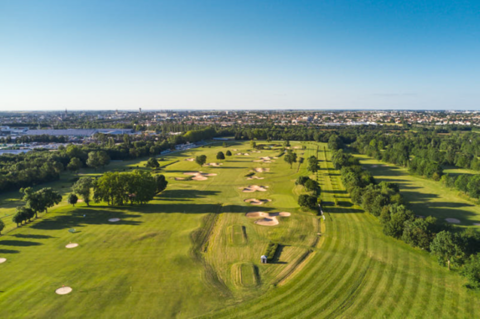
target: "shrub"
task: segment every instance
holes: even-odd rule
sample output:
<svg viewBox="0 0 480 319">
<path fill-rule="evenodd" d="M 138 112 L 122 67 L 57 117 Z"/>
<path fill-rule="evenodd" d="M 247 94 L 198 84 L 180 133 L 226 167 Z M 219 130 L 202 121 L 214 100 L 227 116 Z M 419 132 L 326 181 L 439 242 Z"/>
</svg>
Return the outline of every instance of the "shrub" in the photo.
<svg viewBox="0 0 480 319">
<path fill-rule="evenodd" d="M 269 243 L 266 249 L 264 254 L 267 258 L 268 261 L 272 261 L 275 256 L 276 252 L 278 248 L 278 243 L 270 242 Z"/>
</svg>

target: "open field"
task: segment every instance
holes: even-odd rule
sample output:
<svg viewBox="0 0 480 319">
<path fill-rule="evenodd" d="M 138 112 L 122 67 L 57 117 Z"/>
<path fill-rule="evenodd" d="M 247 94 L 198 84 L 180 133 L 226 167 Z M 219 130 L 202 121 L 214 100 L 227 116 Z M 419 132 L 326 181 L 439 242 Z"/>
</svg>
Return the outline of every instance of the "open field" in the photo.
<svg viewBox="0 0 480 319">
<path fill-rule="evenodd" d="M 472 225 L 475 223 L 480 223 L 480 206 L 476 205 L 473 200 L 460 196 L 458 190 L 448 188 L 444 186 L 439 182 L 424 178 L 410 175 L 406 169 L 390 164 L 385 163 L 363 155 L 355 154 L 354 156 L 360 159 L 362 165 L 371 172 L 377 181 L 388 181 L 398 183 L 402 193 L 411 204 L 413 209 L 416 214 L 426 216 L 431 215 L 439 219 L 444 220 L 447 218 L 455 218 L 461 221 L 460 225 L 478 227 Z M 467 173 L 474 174 L 475 172 L 471 170 L 451 168 L 445 171 L 452 174 Z"/>
<path fill-rule="evenodd" d="M 281 158 L 269 163 L 252 162 L 262 156 L 276 156 L 279 151 L 265 151 L 228 158 L 221 167 L 200 167 L 184 159 L 205 153 L 211 160 L 222 147 L 202 148 L 174 154 L 165 158 L 170 165 L 163 170 L 169 182 L 168 189 L 149 204 L 140 206 L 108 207 L 100 203 L 88 208 L 82 203 L 73 208 L 63 203 L 35 222 L 9 232 L 0 238 L 0 256 L 9 259 L 0 266 L 0 307 L 11 318 L 25 317 L 48 318 L 96 317 L 111 318 L 189 318 L 198 316 L 208 318 L 414 318 L 475 318 L 480 312 L 479 295 L 464 288 L 464 278 L 439 266 L 430 255 L 384 235 L 376 219 L 352 204 L 341 183 L 339 174 L 325 157 L 322 144 L 318 144 L 321 170 L 317 176 L 323 192 L 325 222 L 310 212 L 305 212 L 298 208 L 295 198 L 304 191 L 293 183 L 297 176 L 306 174 L 306 164 L 291 168 Z M 245 213 L 259 211 L 267 213 L 292 212 L 290 217 L 277 216 L 280 224 L 271 227 L 257 225 L 254 218 L 246 218 Z M 270 240 L 280 242 L 280 247 L 273 264 L 261 265 L 259 258 Z M 202 181 L 175 181 L 183 172 L 199 171 L 218 174 Z M 142 167 L 146 161 L 114 162 L 108 169 L 121 170 L 128 167 Z M 260 173 L 264 180 L 247 180 L 246 175 L 255 167 L 271 168 L 269 172 Z M 255 184 L 269 186 L 265 192 L 243 193 L 240 188 Z M 316 153 L 317 144 L 309 142 L 306 150 L 296 150 L 305 158 Z M 243 201 L 253 197 L 273 200 L 254 207 Z M 55 294 L 55 290 L 63 285 L 72 287 L 74 292 L 63 296 Z M 246 154 L 249 148 L 247 143 L 238 143 L 233 147 Z M 80 244 L 77 248 L 65 249 L 69 242 Z M 120 218 L 120 222 L 110 223 L 109 218 Z M 72 227 L 78 231 L 74 235 L 67 231 Z M 102 174 L 88 170 L 82 174 Z M 335 196 L 340 206 L 333 206 Z"/>
<path fill-rule="evenodd" d="M 72 208 L 64 199 L 62 203 L 28 225 L 15 229 L 10 216 L 4 217 L 8 227 L 6 234 L 0 237 L 0 257 L 6 257 L 8 261 L 0 265 L 0 308 L 12 318 L 26 317 L 47 318 L 90 317 L 119 318 L 176 317 L 187 318 L 249 299 L 269 289 L 272 283 L 285 280 L 297 265 L 302 255 L 317 238 L 318 222 L 314 214 L 299 210 L 292 190 L 297 173 L 282 160 L 266 164 L 252 162 L 260 156 L 277 155 L 278 150 L 243 156 L 230 157 L 219 167 L 201 167 L 186 159 L 204 153 L 211 161 L 222 146 L 212 146 L 164 156 L 165 160 L 160 162 L 169 183 L 167 190 L 146 205 L 135 206 L 109 207 L 102 203 L 87 207 L 83 202 Z M 271 168 L 270 172 L 263 173 L 262 185 L 270 186 L 261 196 L 273 200 L 262 205 L 261 210 L 268 212 L 288 211 L 293 215 L 287 218 L 279 217 L 281 224 L 275 227 L 260 226 L 244 215 L 258 208 L 243 202 L 253 194 L 241 193 L 240 188 L 254 184 L 245 177 L 255 167 Z M 114 162 L 102 170 L 82 170 L 80 176 L 98 176 L 107 170 L 122 171 L 137 168 L 143 169 L 147 159 L 140 161 Z M 270 240 L 275 240 L 284 244 L 272 265 L 260 265 L 260 257 Z M 17 191 L 2 195 L 1 216 L 13 212 L 20 203 Z M 184 172 L 199 171 L 218 174 L 205 180 L 176 181 L 174 177 L 182 177 Z M 67 174 L 58 182 L 43 185 L 52 187 L 66 195 L 70 190 L 72 176 Z M 74 292 L 63 296 L 55 295 L 55 290 L 63 285 L 72 287 Z M 248 144 L 236 143 L 234 147 L 245 152 L 250 148 Z M 70 243 L 79 243 L 78 247 L 70 249 L 64 247 Z M 115 224 L 108 221 L 112 218 L 120 218 Z M 71 228 L 75 228 L 76 233 L 67 232 Z"/>
</svg>

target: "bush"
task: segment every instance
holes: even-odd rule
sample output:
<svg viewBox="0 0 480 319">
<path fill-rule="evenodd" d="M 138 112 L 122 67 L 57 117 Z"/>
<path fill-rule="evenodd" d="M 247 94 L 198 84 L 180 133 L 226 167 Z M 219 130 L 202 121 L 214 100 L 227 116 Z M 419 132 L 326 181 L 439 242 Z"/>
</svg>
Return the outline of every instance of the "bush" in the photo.
<svg viewBox="0 0 480 319">
<path fill-rule="evenodd" d="M 269 243 L 266 249 L 264 254 L 267 258 L 268 261 L 272 261 L 275 256 L 276 252 L 278 248 L 278 243 L 270 242 Z"/>
</svg>

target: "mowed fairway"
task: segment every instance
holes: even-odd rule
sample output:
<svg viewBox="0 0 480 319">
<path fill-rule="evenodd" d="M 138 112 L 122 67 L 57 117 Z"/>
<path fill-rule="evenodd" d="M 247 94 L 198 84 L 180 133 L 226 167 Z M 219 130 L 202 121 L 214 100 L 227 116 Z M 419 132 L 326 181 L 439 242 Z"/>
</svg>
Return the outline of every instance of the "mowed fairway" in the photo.
<svg viewBox="0 0 480 319">
<path fill-rule="evenodd" d="M 215 160 L 217 151 L 227 150 L 219 145 L 170 154 L 161 163 L 169 184 L 167 190 L 146 205 L 113 207 L 100 203 L 89 207 L 79 202 L 74 209 L 64 201 L 37 220 L 17 229 L 9 222 L 8 232 L 0 237 L 0 257 L 8 258 L 0 267 L 0 307 L 7 318 L 189 318 L 250 299 L 268 290 L 272 283 L 288 280 L 290 274 L 302 263 L 304 255 L 317 240 L 318 222 L 314 213 L 300 211 L 292 191 L 298 168 L 290 169 L 282 158 L 268 164 L 252 162 L 262 156 L 276 156 L 280 151 L 275 150 L 230 157 L 225 161 Z M 292 217 L 279 217 L 280 225 L 273 227 L 255 225 L 255 219 L 245 217 L 245 213 L 252 211 L 278 212 L 287 211 L 292 213 Z M 97 176 L 108 170 L 121 171 L 137 168 L 144 169 L 145 160 L 139 161 L 115 162 L 100 171 L 84 170 L 83 175 Z M 259 258 L 270 240 L 277 240 L 283 244 L 274 264 L 261 266 Z M 202 167 L 185 159 L 206 153 L 208 162 L 225 162 L 220 168 Z M 2 196 L 2 202 L 8 203 L 8 208 L 0 210 L 0 215 L 13 213 L 19 194 L 15 192 Z M 217 175 L 201 181 L 175 179 L 187 177 L 183 172 L 200 171 Z M 246 180 L 246 176 L 253 167 L 269 167 L 271 172 L 259 174 L 264 180 Z M 269 186 L 267 192 L 243 193 L 240 188 L 254 184 Z M 71 183 L 63 181 L 46 185 L 68 194 Z M 273 200 L 260 206 L 253 206 L 243 201 L 248 198 L 267 198 Z M 57 295 L 54 291 L 64 285 L 74 288 L 69 295 Z M 236 143 L 229 147 L 248 152 L 249 144 Z M 70 249 L 64 247 L 70 243 L 79 243 L 78 247 Z M 112 218 L 120 218 L 117 223 L 108 222 Z M 68 232 L 73 227 L 76 233 Z"/>
<path fill-rule="evenodd" d="M 474 318 L 479 316 L 480 308 L 478 301 L 479 295 L 463 287 L 464 279 L 457 274 L 439 266 L 434 258 L 427 253 L 410 247 L 401 242 L 383 235 L 379 224 L 376 218 L 353 206 L 341 184 L 338 171 L 333 170 L 331 162 L 325 160 L 324 153 L 320 150 L 321 168 L 320 180 L 324 194 L 323 199 L 331 205 L 323 205 L 326 216 L 326 230 L 313 253 L 307 258 L 307 262 L 285 285 L 280 285 L 258 298 L 238 306 L 204 316 L 210 318 L 404 318 Z M 341 207 L 332 207 L 333 196 L 337 196 Z"/>
<path fill-rule="evenodd" d="M 318 154 L 321 169 L 317 178 L 322 188 L 326 221 L 320 220 L 314 213 L 300 210 L 295 198 L 304 191 L 293 183 L 298 175 L 306 175 L 306 163 L 291 168 L 280 158 L 270 163 L 252 162 L 262 156 L 277 156 L 278 149 L 230 157 L 218 168 L 200 167 L 186 159 L 201 154 L 207 154 L 207 162 L 221 162 L 214 159 L 221 146 L 196 149 L 167 156 L 161 165 L 170 164 L 163 171 L 169 182 L 168 189 L 148 205 L 115 207 L 96 204 L 89 208 L 81 202 L 75 209 L 63 203 L 35 222 L 9 232 L 0 238 L 0 255 L 8 260 L 0 266 L 0 307 L 7 318 L 282 318 L 476 318 L 480 314 L 479 295 L 463 287 L 465 280 L 457 274 L 439 266 L 430 255 L 384 235 L 376 218 L 353 206 L 341 183 L 339 172 L 333 169 L 329 152 L 323 153 L 324 144 L 305 142 L 306 150 L 296 149 L 301 157 Z M 290 217 L 278 217 L 278 226 L 262 226 L 255 223 L 257 219 L 245 217 L 246 213 L 259 211 L 267 213 L 290 212 Z M 261 265 L 259 258 L 271 240 L 281 243 L 273 264 Z M 186 176 L 183 172 L 199 171 L 218 174 L 202 181 L 175 180 Z M 144 167 L 145 161 L 114 162 L 106 169 L 122 171 L 131 167 Z M 255 174 L 265 179 L 247 180 L 246 176 L 252 168 L 270 168 L 269 172 Z M 241 192 L 248 185 L 268 186 L 265 192 Z M 63 285 L 73 287 L 73 293 L 61 296 L 54 291 Z M 251 198 L 272 200 L 261 205 L 251 205 L 244 201 Z M 246 153 L 249 147 L 247 142 L 228 147 Z M 71 242 L 79 244 L 78 248 L 66 249 L 65 245 Z M 120 218 L 119 222 L 109 223 L 108 218 Z M 334 196 L 339 200 L 339 207 L 333 206 Z M 73 227 L 77 232 L 73 234 L 67 231 Z M 103 173 L 88 171 L 92 176 Z"/>
<path fill-rule="evenodd" d="M 467 199 L 460 196 L 458 190 L 448 188 L 439 182 L 417 176 L 413 176 L 408 173 L 407 169 L 379 161 L 364 155 L 355 154 L 363 166 L 370 171 L 377 181 L 386 181 L 398 183 L 402 193 L 412 206 L 412 208 L 417 215 L 427 216 L 431 215 L 443 221 L 447 218 L 455 218 L 461 221 L 460 225 L 476 227 L 473 223 L 480 223 L 480 207 Z M 476 173 L 470 170 L 460 169 L 450 169 L 446 171 L 451 174 L 465 173 L 469 174 Z"/>
</svg>

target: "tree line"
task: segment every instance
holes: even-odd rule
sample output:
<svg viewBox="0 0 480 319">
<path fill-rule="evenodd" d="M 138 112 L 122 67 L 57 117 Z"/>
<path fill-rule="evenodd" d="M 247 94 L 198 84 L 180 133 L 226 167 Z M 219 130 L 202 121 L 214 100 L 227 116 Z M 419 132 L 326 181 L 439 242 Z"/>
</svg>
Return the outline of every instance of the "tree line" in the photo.
<svg viewBox="0 0 480 319">
<path fill-rule="evenodd" d="M 370 173 L 360 166 L 358 160 L 340 150 L 333 152 L 332 161 L 336 168 L 340 169 L 341 179 L 351 197 L 352 201 L 368 212 L 377 217 L 381 224 L 384 234 L 402 240 L 412 246 L 428 251 L 437 257 L 440 264 L 447 265 L 450 270 L 452 264 L 462 268 L 461 273 L 469 279 L 472 286 L 480 288 L 480 234 L 472 229 L 462 230 L 455 229 L 452 225 L 440 222 L 433 216 L 417 216 L 409 208 L 408 204 L 401 194 L 397 184 L 385 182 L 377 183 Z"/>
</svg>

